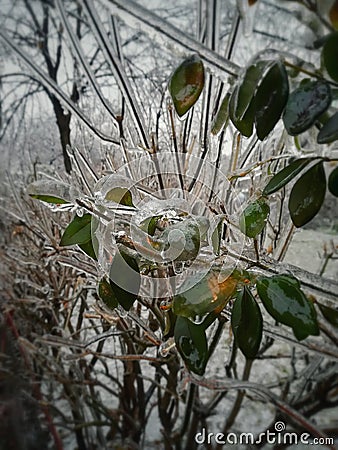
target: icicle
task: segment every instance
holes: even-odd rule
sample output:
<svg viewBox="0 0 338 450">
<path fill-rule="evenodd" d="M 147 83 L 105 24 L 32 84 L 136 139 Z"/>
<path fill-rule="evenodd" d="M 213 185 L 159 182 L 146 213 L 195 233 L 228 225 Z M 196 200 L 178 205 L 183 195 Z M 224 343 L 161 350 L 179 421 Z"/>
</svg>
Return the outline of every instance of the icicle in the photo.
<svg viewBox="0 0 338 450">
<path fill-rule="evenodd" d="M 176 345 L 173 336 L 166 341 L 161 344 L 159 348 L 159 352 L 162 357 L 166 357 L 169 353 L 169 352 L 173 347 L 174 349 Z"/>
</svg>

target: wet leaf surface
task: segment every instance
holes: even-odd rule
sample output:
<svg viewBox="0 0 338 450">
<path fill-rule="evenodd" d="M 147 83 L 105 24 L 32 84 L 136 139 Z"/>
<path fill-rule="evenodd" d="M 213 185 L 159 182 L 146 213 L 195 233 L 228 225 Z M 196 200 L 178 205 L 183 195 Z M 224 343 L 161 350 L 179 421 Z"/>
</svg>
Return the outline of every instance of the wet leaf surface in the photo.
<svg viewBox="0 0 338 450">
<path fill-rule="evenodd" d="M 284 66 L 281 61 L 277 60 L 269 69 L 262 80 L 259 85 L 254 99 L 255 113 L 255 123 L 257 135 L 260 140 L 263 140 L 273 129 L 279 120 L 287 102 L 289 93 L 289 86 L 287 73 Z"/>
<path fill-rule="evenodd" d="M 37 199 L 43 201 L 47 203 L 54 204 L 66 204 L 69 203 L 65 200 L 58 197 L 50 196 L 52 195 L 43 195 L 33 194 L 29 194 L 31 198 Z"/>
<path fill-rule="evenodd" d="M 111 288 L 120 305 L 127 311 L 130 309 L 137 298 L 140 288 L 141 280 L 139 268 L 136 259 L 120 246 L 117 253 L 115 255 L 111 265 L 109 275 Z"/>
<path fill-rule="evenodd" d="M 231 94 L 227 93 L 224 98 L 212 124 L 211 129 L 211 133 L 215 135 L 219 133 L 228 120 L 229 118 L 229 105 L 230 95 Z"/>
<path fill-rule="evenodd" d="M 178 316 L 176 322 L 174 332 L 174 337 L 177 349 L 189 370 L 199 375 L 204 375 L 205 369 L 208 359 L 208 346 L 205 331 L 203 324 L 198 325 L 193 323 L 188 318 Z"/>
<path fill-rule="evenodd" d="M 336 112 L 323 126 L 318 134 L 317 138 L 317 142 L 320 144 L 330 143 L 338 139 L 338 112 Z"/>
<path fill-rule="evenodd" d="M 76 215 L 69 225 L 68 225 L 63 234 L 61 239 L 60 246 L 66 246 L 78 244 L 84 244 L 91 240 L 91 218 L 92 218 L 91 214 L 85 214 L 81 217 Z"/>
<path fill-rule="evenodd" d="M 177 114 L 181 117 L 196 103 L 204 87 L 204 67 L 202 61 L 197 55 L 193 55 L 185 60 L 175 71 L 171 78 L 169 85 L 169 89 Z"/>
<path fill-rule="evenodd" d="M 114 202 L 125 206 L 129 206 L 134 207 L 132 200 L 132 195 L 130 191 L 128 189 L 120 187 L 116 187 L 107 192 L 107 193 L 105 197 L 105 200 Z"/>
<path fill-rule="evenodd" d="M 241 215 L 239 221 L 240 230 L 247 236 L 251 238 L 255 238 L 264 228 L 271 209 L 264 198 L 261 198 L 255 201 L 254 201 L 247 206 Z"/>
<path fill-rule="evenodd" d="M 325 67 L 327 71 L 330 76 L 334 81 L 338 82 L 338 32 L 335 32 L 328 36 L 328 37 L 325 41 L 322 51 L 322 56 Z"/>
<path fill-rule="evenodd" d="M 306 167 L 309 163 L 309 162 L 313 160 L 312 158 L 301 158 L 292 162 L 292 163 L 285 167 L 272 177 L 266 186 L 263 191 L 263 195 L 268 195 L 272 194 L 277 191 L 283 187 L 288 183 Z"/>
<path fill-rule="evenodd" d="M 331 93 L 329 84 L 324 81 L 316 81 L 314 82 L 308 82 L 293 91 L 289 96 L 283 116 L 284 125 L 288 133 L 293 136 L 302 133 L 312 126 L 318 117 L 330 106 L 331 100 Z"/>
<path fill-rule="evenodd" d="M 98 292 L 99 296 L 105 305 L 111 309 L 115 309 L 118 305 L 118 301 L 110 284 L 105 278 L 102 278 L 99 283 L 98 288 Z"/>
<path fill-rule="evenodd" d="M 235 294 L 238 283 L 238 277 L 231 275 L 223 281 L 219 281 L 223 279 L 219 277 L 219 272 L 215 271 L 210 271 L 200 280 L 196 282 L 197 276 L 196 278 L 192 277 L 182 284 L 182 289 L 182 293 L 174 296 L 173 303 L 173 311 L 176 315 L 193 318 L 197 316 L 197 315 L 202 316 L 212 311 L 219 311 L 223 309 L 229 299 Z"/>
<path fill-rule="evenodd" d="M 313 305 L 307 298 L 301 289 L 297 279 L 288 275 L 276 275 L 271 277 L 261 277 L 257 279 L 257 291 L 267 311 L 275 320 L 292 328 L 295 336 L 299 340 L 304 339 L 310 335 L 318 335 L 319 331 L 315 309 Z"/>
<path fill-rule="evenodd" d="M 304 173 L 298 180 L 293 187 L 290 194 L 288 206 L 292 221 L 296 227 L 302 227 L 316 216 L 322 205 L 325 197 L 326 187 L 326 178 L 322 160 Z"/>
<path fill-rule="evenodd" d="M 318 304 L 319 307 L 321 312 L 327 321 L 332 325 L 337 328 L 338 328 L 338 310 L 336 309 L 331 308 L 321 304 Z"/>
<path fill-rule="evenodd" d="M 231 317 L 231 324 L 235 339 L 238 346 L 246 358 L 253 359 L 256 355 L 259 349 L 262 337 L 263 322 L 261 313 L 258 305 L 250 290 L 246 285 L 238 295 L 233 305 Z"/>
</svg>

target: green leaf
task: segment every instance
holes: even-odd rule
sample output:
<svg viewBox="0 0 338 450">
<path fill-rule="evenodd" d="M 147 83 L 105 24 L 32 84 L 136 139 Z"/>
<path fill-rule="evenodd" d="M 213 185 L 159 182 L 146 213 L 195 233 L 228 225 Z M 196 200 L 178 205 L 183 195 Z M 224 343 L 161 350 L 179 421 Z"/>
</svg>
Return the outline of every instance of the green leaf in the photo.
<svg viewBox="0 0 338 450">
<path fill-rule="evenodd" d="M 258 200 L 254 201 L 247 206 L 241 215 L 239 221 L 240 230 L 247 236 L 251 238 L 255 238 L 259 234 L 261 233 L 265 226 L 270 212 L 270 208 L 265 199 L 260 197 Z"/>
<path fill-rule="evenodd" d="M 127 311 L 130 309 L 137 298 L 140 289 L 141 279 L 139 269 L 136 259 L 120 246 L 114 257 L 112 264 L 111 264 L 109 276 L 112 289 L 120 305 Z"/>
<path fill-rule="evenodd" d="M 151 236 L 154 236 L 157 226 L 158 221 L 163 217 L 161 216 L 152 216 L 150 217 L 145 219 L 140 223 L 139 228 L 146 233 Z"/>
<path fill-rule="evenodd" d="M 289 86 L 287 73 L 284 66 L 281 61 L 278 60 L 271 66 L 259 85 L 254 99 L 255 113 L 255 123 L 257 135 L 260 140 L 263 140 L 273 129 L 279 120 L 287 102 L 289 93 Z"/>
<path fill-rule="evenodd" d="M 338 197 L 338 165 L 330 174 L 328 182 L 328 188 L 332 195 Z"/>
<path fill-rule="evenodd" d="M 180 222 L 171 225 L 165 228 L 165 230 L 160 235 L 159 239 L 163 244 L 162 250 L 166 259 L 178 261 L 189 261 L 196 258 L 199 252 L 203 240 L 209 226 L 209 220 L 202 216 L 195 216 L 193 219 L 187 218 Z"/>
<path fill-rule="evenodd" d="M 215 271 L 209 271 L 200 281 L 198 275 L 191 277 L 184 282 L 181 287 L 181 293 L 174 296 L 173 303 L 173 311 L 176 315 L 193 318 L 198 315 L 202 316 L 212 311 L 218 311 L 222 310 L 230 298 L 235 295 L 238 282 L 238 277 L 231 275 L 221 282 L 219 282 L 219 272 Z"/>
<path fill-rule="evenodd" d="M 258 305 L 250 290 L 247 286 L 244 286 L 234 303 L 231 318 L 231 326 L 238 346 L 246 358 L 253 359 L 256 355 L 260 346 L 262 336 L 263 322 L 261 313 Z"/>
<path fill-rule="evenodd" d="M 219 256 L 220 252 L 220 248 L 222 236 L 223 226 L 223 218 L 220 218 L 219 220 L 218 218 L 218 222 L 211 235 L 211 242 L 214 254 Z"/>
<path fill-rule="evenodd" d="M 171 78 L 169 85 L 169 89 L 177 114 L 181 117 L 196 103 L 204 87 L 204 67 L 202 62 L 198 55 L 193 55 L 185 60 L 175 71 Z"/>
<path fill-rule="evenodd" d="M 114 202 L 125 206 L 129 206 L 134 207 L 132 200 L 132 195 L 130 191 L 126 188 L 119 187 L 115 187 L 106 193 L 105 200 Z"/>
<path fill-rule="evenodd" d="M 326 306 L 318 303 L 320 310 L 323 315 L 328 322 L 335 327 L 338 328 L 338 310 Z"/>
<path fill-rule="evenodd" d="M 318 335 L 319 331 L 315 309 L 312 303 L 307 298 L 300 288 L 300 285 L 297 279 L 288 275 L 277 275 L 270 277 L 261 277 L 257 279 L 257 291 L 267 311 L 275 320 L 292 328 L 295 336 L 299 340 L 304 339 L 310 335 Z"/>
<path fill-rule="evenodd" d="M 98 292 L 99 296 L 105 305 L 111 309 L 115 309 L 118 305 L 118 301 L 112 288 L 109 282 L 104 278 L 102 278 L 99 283 L 98 288 Z"/>
<path fill-rule="evenodd" d="M 77 244 L 84 244 L 91 240 L 91 218 L 92 218 L 91 214 L 85 214 L 82 216 L 78 216 L 76 215 L 72 221 L 67 227 L 64 232 L 61 239 L 60 246 L 67 246 Z"/>
<path fill-rule="evenodd" d="M 218 111 L 212 123 L 211 129 L 211 133 L 215 135 L 217 135 L 221 130 L 226 122 L 228 121 L 229 117 L 229 105 L 230 95 L 231 94 L 227 93 L 224 98 Z"/>
<path fill-rule="evenodd" d="M 235 126 L 244 136 L 249 137 L 252 135 L 253 129 L 255 106 L 254 108 L 254 99 L 259 82 L 261 81 L 264 74 L 273 63 L 269 61 L 263 60 L 250 65 L 246 70 L 243 77 L 240 78 L 230 98 L 229 107 L 229 115 L 232 122 Z"/>
<path fill-rule="evenodd" d="M 320 144 L 330 143 L 338 139 L 338 112 L 336 112 L 323 126 L 318 134 L 317 138 L 317 142 Z"/>
<path fill-rule="evenodd" d="M 195 324 L 185 317 L 177 317 L 174 330 L 174 337 L 177 349 L 185 363 L 188 369 L 198 375 L 204 375 L 206 365 L 208 361 L 208 346 L 205 331 L 203 324 L 199 325 Z"/>
<path fill-rule="evenodd" d="M 302 175 L 297 181 L 293 187 L 290 194 L 288 206 L 292 221 L 296 227 L 302 227 L 311 220 L 319 211 L 324 201 L 326 189 L 326 178 L 322 160 L 320 161 Z"/>
<path fill-rule="evenodd" d="M 320 81 L 308 82 L 294 90 L 290 95 L 284 112 L 283 119 L 285 127 L 288 133 L 293 136 L 301 133 L 310 128 L 319 116 L 330 106 L 331 100 L 331 93 L 329 84 L 321 79 Z"/>
<path fill-rule="evenodd" d="M 338 82 L 338 32 L 336 32 L 331 34 L 325 42 L 322 51 L 322 56 L 325 67 L 327 71 L 330 76 L 334 81 Z"/>
<path fill-rule="evenodd" d="M 290 164 L 274 175 L 265 187 L 263 191 L 263 195 L 269 195 L 277 191 L 283 187 L 288 183 L 302 171 L 309 163 L 314 158 L 302 158 L 295 160 Z"/>
<path fill-rule="evenodd" d="M 65 200 L 58 197 L 48 195 L 30 194 L 29 194 L 32 198 L 40 200 L 48 203 L 55 204 L 66 204 L 69 203 Z"/>
<path fill-rule="evenodd" d="M 79 244 L 79 247 L 89 256 L 95 260 L 97 260 L 97 255 L 95 251 L 92 238 L 87 242 L 82 244 Z"/>
<path fill-rule="evenodd" d="M 242 135 L 249 137 L 253 134 L 254 113 L 254 109 L 252 105 L 246 110 L 245 115 L 241 119 L 237 117 L 235 112 L 236 108 L 236 101 L 237 101 L 239 89 L 237 85 L 230 98 L 229 105 L 229 115 L 232 122 L 238 131 L 240 131 Z"/>
</svg>

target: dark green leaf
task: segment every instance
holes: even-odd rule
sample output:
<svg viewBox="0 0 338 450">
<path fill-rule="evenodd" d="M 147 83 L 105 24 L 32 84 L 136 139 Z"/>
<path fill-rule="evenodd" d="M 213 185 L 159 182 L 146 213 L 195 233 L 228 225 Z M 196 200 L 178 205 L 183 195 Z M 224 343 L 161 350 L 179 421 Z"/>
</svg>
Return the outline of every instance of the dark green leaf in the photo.
<svg viewBox="0 0 338 450">
<path fill-rule="evenodd" d="M 311 220 L 319 211 L 324 201 L 326 189 L 326 178 L 322 160 L 320 161 L 302 175 L 294 185 L 290 194 L 288 206 L 292 221 L 296 227 L 302 227 Z"/>
<path fill-rule="evenodd" d="M 290 164 L 273 176 L 266 186 L 263 191 L 263 195 L 269 195 L 277 191 L 283 187 L 288 183 L 306 167 L 313 158 L 301 158 L 296 160 L 295 160 Z"/>
<path fill-rule="evenodd" d="M 229 114 L 231 120 L 235 126 L 244 136 L 249 137 L 251 136 L 253 131 L 254 115 L 255 110 L 254 105 L 254 99 L 258 85 L 264 74 L 272 64 L 270 61 L 261 60 L 251 65 L 246 70 L 244 76 L 240 78 L 230 98 L 229 107 Z"/>
<path fill-rule="evenodd" d="M 223 127 L 226 122 L 228 121 L 229 115 L 229 103 L 230 95 L 231 94 L 227 93 L 224 98 L 218 111 L 213 121 L 211 128 L 211 133 L 215 135 L 219 133 Z"/>
<path fill-rule="evenodd" d="M 289 91 L 289 86 L 287 73 L 284 66 L 281 61 L 278 60 L 271 66 L 259 85 L 254 99 L 255 113 L 255 123 L 257 135 L 260 140 L 263 140 L 273 129 L 280 118 L 288 99 Z"/>
<path fill-rule="evenodd" d="M 238 346 L 246 358 L 251 359 L 255 357 L 259 349 L 262 336 L 263 321 L 259 306 L 257 305 L 256 301 L 248 287 L 244 286 L 242 290 L 235 301 L 232 311 L 231 320 L 232 329 Z"/>
<path fill-rule="evenodd" d="M 206 336 L 203 324 L 198 325 L 193 323 L 188 318 L 178 316 L 176 322 L 174 332 L 174 337 L 177 349 L 184 361 L 187 367 L 190 371 L 200 375 L 204 374 L 206 365 L 208 360 L 208 348 Z"/>
<path fill-rule="evenodd" d="M 296 135 L 301 133 L 311 127 L 316 120 L 329 106 L 331 102 L 331 93 L 329 84 L 327 82 L 320 80 L 321 81 L 308 82 L 298 88 L 291 93 L 287 102 L 283 117 L 284 124 L 287 131 L 290 135 Z"/>
<path fill-rule="evenodd" d="M 321 304 L 318 304 L 319 308 L 320 308 L 321 312 L 327 321 L 332 325 L 337 328 L 338 328 L 338 310 L 336 309 L 331 308 Z"/>
<path fill-rule="evenodd" d="M 69 203 L 65 200 L 54 196 L 47 195 L 29 194 L 32 198 L 40 200 L 48 203 L 55 204 L 65 204 Z"/>
<path fill-rule="evenodd" d="M 336 32 L 331 34 L 325 42 L 322 51 L 322 55 L 324 64 L 327 71 L 330 76 L 334 81 L 338 82 L 338 32 Z"/>
<path fill-rule="evenodd" d="M 239 221 L 240 230 L 247 236 L 251 238 L 255 238 L 264 228 L 266 224 L 270 211 L 270 207 L 269 206 L 264 198 L 259 198 L 258 200 L 254 201 L 247 206 L 241 215 Z"/>
<path fill-rule="evenodd" d="M 330 174 L 328 182 L 328 188 L 331 193 L 335 196 L 338 197 L 338 165 Z"/>
<path fill-rule="evenodd" d="M 92 237 L 88 242 L 81 244 L 79 244 L 79 247 L 89 256 L 95 260 L 97 260 L 97 256 L 93 245 L 93 242 Z"/>
<path fill-rule="evenodd" d="M 204 86 L 204 67 L 202 61 L 197 55 L 193 55 L 185 60 L 175 71 L 171 78 L 169 85 L 169 89 L 177 114 L 181 117 L 195 104 L 199 97 Z"/>
<path fill-rule="evenodd" d="M 214 254 L 217 255 L 219 255 L 220 251 L 220 247 L 222 235 L 223 227 L 223 218 L 219 219 L 218 223 L 214 229 L 211 235 L 211 242 Z"/>
<path fill-rule="evenodd" d="M 315 309 L 313 305 L 307 298 L 300 288 L 298 280 L 291 276 L 287 275 L 277 275 L 270 277 L 261 277 L 257 279 L 257 291 L 267 311 L 275 320 L 292 328 L 295 336 L 299 340 L 304 339 L 310 335 L 318 335 L 319 331 Z"/>
<path fill-rule="evenodd" d="M 132 195 L 130 191 L 126 188 L 119 187 L 115 187 L 108 192 L 107 193 L 105 197 L 105 200 L 112 201 L 121 205 L 134 207 L 132 200 Z"/>
<path fill-rule="evenodd" d="M 338 112 L 336 112 L 324 125 L 319 132 L 317 137 L 317 141 L 319 144 L 330 143 L 338 139 Z"/>
<path fill-rule="evenodd" d="M 88 242 L 91 238 L 91 214 L 85 214 L 82 216 L 78 216 L 76 215 L 72 221 L 67 227 L 63 234 L 61 239 L 60 246 L 67 246 L 77 244 L 84 244 Z"/>
<path fill-rule="evenodd" d="M 102 278 L 99 283 L 98 290 L 98 292 L 99 296 L 105 305 L 112 309 L 116 308 L 118 305 L 118 301 L 110 284 L 105 278 Z"/>
<path fill-rule="evenodd" d="M 120 305 L 127 311 L 131 308 L 137 297 L 139 292 L 141 280 L 139 269 L 136 259 L 133 257 L 121 246 L 115 255 L 111 266 L 109 276 L 112 289 Z"/>
<path fill-rule="evenodd" d="M 222 310 L 228 301 L 236 292 L 238 281 L 236 277 L 231 275 L 221 282 L 219 282 L 219 272 L 215 271 L 209 271 L 203 278 L 198 281 L 198 276 L 192 276 L 183 283 L 181 287 L 181 293 L 174 296 L 173 303 L 173 311 L 176 315 L 194 318 L 197 315 L 202 316 L 212 311 L 218 311 Z"/>
<path fill-rule="evenodd" d="M 229 115 L 232 122 L 238 131 L 240 131 L 244 136 L 249 137 L 253 134 L 254 113 L 254 109 L 252 104 L 246 111 L 244 116 L 240 120 L 235 114 L 235 107 L 238 95 L 238 89 L 239 91 L 238 85 L 234 90 L 231 96 L 229 103 Z"/>
</svg>

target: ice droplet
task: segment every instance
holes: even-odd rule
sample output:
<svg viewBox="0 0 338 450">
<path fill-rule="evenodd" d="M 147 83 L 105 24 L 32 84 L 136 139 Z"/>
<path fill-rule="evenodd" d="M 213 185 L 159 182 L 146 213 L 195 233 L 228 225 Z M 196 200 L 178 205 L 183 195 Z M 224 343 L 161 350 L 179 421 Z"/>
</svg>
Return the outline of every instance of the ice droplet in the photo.
<svg viewBox="0 0 338 450">
<path fill-rule="evenodd" d="M 84 212 L 83 208 L 78 208 L 76 211 L 77 216 L 79 217 L 83 217 Z"/>
</svg>

